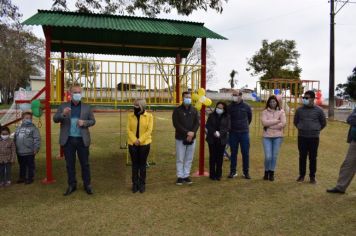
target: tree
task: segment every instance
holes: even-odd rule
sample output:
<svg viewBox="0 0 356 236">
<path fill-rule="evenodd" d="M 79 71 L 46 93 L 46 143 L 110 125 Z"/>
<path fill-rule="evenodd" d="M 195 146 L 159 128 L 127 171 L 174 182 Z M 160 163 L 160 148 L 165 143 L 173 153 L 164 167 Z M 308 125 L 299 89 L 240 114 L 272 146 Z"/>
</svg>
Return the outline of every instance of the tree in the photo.
<svg viewBox="0 0 356 236">
<path fill-rule="evenodd" d="M 266 81 L 278 78 L 294 80 L 300 80 L 300 74 L 302 70 L 298 65 L 298 59 L 300 55 L 296 49 L 296 44 L 294 40 L 277 40 L 273 42 L 269 43 L 268 40 L 262 40 L 262 48 L 251 57 L 248 61 L 249 67 L 245 70 L 249 71 L 252 69 L 251 76 L 260 76 L 260 81 Z M 295 92 L 295 85 L 290 86 L 290 84 L 282 84 L 282 88 L 286 88 L 291 90 L 292 94 L 296 93 Z M 270 85 L 269 83 L 261 83 L 262 89 L 269 89 Z M 300 85 L 297 92 L 301 92 L 302 88 Z"/>
<path fill-rule="evenodd" d="M 197 69 L 201 64 L 201 52 L 200 41 L 197 41 L 192 48 L 190 52 L 186 58 L 182 58 L 180 69 L 180 83 L 182 84 L 184 78 L 186 78 L 188 85 L 191 81 L 191 74 L 193 69 Z M 166 64 L 176 64 L 175 59 L 171 58 L 166 58 L 156 57 L 151 60 L 157 65 L 158 70 L 162 76 L 162 78 L 166 84 L 171 86 L 168 86 L 168 91 L 172 98 L 173 97 L 172 84 L 175 84 L 175 77 L 171 75 L 173 75 L 175 71 L 175 66 L 171 66 L 167 67 Z M 207 82 L 212 82 L 215 76 L 215 68 L 216 64 L 215 59 L 213 55 L 213 48 L 209 45 L 207 45 L 206 54 L 207 60 L 206 71 L 206 75 Z M 182 88 L 188 91 L 188 88 Z"/>
<path fill-rule="evenodd" d="M 355 67 L 352 72 L 353 72 L 352 75 L 348 76 L 347 81 L 346 83 L 342 84 L 338 84 L 336 88 L 337 94 L 337 96 L 342 97 L 349 96 L 354 100 L 356 100 L 356 67 Z"/>
<path fill-rule="evenodd" d="M 232 89 L 235 87 L 235 83 L 237 86 L 237 83 L 238 81 L 234 79 L 235 75 L 239 73 L 238 72 L 234 70 L 232 70 L 230 74 L 231 79 L 228 81 L 230 84 L 231 89 Z"/>
<path fill-rule="evenodd" d="M 161 12 L 168 13 L 173 9 L 177 10 L 178 14 L 185 15 L 190 15 L 194 11 L 201 9 L 207 11 L 208 8 L 215 10 L 220 13 L 223 11 L 223 3 L 229 0 L 189 0 L 191 1 L 181 0 L 130 0 L 132 1 L 124 0 L 76 0 L 75 5 L 78 12 L 92 12 L 98 13 L 113 14 L 117 13 L 123 14 L 125 11 L 129 14 L 134 14 L 137 10 L 141 10 L 146 16 L 154 17 Z M 52 10 L 68 10 L 67 0 L 53 0 Z"/>
<path fill-rule="evenodd" d="M 22 15 L 19 12 L 19 10 L 17 6 L 13 4 L 11 0 L 0 0 L 0 24 L 17 23 L 19 23 L 19 20 Z"/>
<path fill-rule="evenodd" d="M 65 70 L 67 70 L 69 75 L 69 76 L 66 81 L 66 86 L 69 87 L 73 84 L 80 83 L 79 80 L 80 82 L 81 77 L 85 76 L 86 77 L 87 75 L 87 80 L 91 88 L 92 87 L 94 86 L 94 80 L 95 72 L 100 70 L 100 65 L 94 61 L 94 55 L 91 56 L 86 54 L 80 53 L 67 53 L 66 58 L 67 58 L 65 66 Z"/>
<path fill-rule="evenodd" d="M 0 24 L 0 77 L 0 87 L 2 102 L 6 103 L 10 103 L 15 91 L 20 87 L 25 86 L 30 75 L 40 75 L 44 64 L 44 44 L 43 40 L 39 39 L 33 34 L 25 30 L 20 25 L 20 28 L 10 28 L 8 25 Z"/>
</svg>

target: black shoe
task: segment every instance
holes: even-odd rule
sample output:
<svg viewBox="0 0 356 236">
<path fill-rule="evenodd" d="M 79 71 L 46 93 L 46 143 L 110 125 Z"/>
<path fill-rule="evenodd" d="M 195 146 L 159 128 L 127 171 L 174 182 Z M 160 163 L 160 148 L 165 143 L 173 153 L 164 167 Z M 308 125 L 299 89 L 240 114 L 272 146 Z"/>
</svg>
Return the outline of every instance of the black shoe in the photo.
<svg viewBox="0 0 356 236">
<path fill-rule="evenodd" d="M 243 175 L 245 179 L 251 179 L 250 175 L 247 173 Z"/>
<path fill-rule="evenodd" d="M 296 181 L 300 183 L 304 182 L 304 178 L 306 177 L 303 176 L 299 176 Z"/>
<path fill-rule="evenodd" d="M 216 177 L 215 180 L 217 181 L 221 181 L 221 177 Z"/>
<path fill-rule="evenodd" d="M 340 190 L 335 187 L 334 188 L 328 189 L 327 188 L 326 192 L 331 193 L 335 193 L 344 194 L 345 192 Z"/>
<path fill-rule="evenodd" d="M 94 193 L 91 186 L 89 185 L 88 185 L 84 187 L 85 192 L 89 195 L 92 195 Z"/>
<path fill-rule="evenodd" d="M 210 176 L 208 177 L 212 180 L 216 180 L 217 179 L 213 176 Z"/>
<path fill-rule="evenodd" d="M 317 182 L 315 177 L 310 177 L 310 181 L 308 181 L 312 184 L 316 184 Z"/>
<path fill-rule="evenodd" d="M 20 179 L 15 182 L 18 184 L 20 184 L 25 182 L 25 180 L 24 179 Z"/>
<path fill-rule="evenodd" d="M 68 186 L 67 190 L 66 191 L 66 192 L 62 195 L 67 196 L 71 194 L 76 191 L 76 186 Z"/>
<path fill-rule="evenodd" d="M 177 178 L 176 185 L 180 185 L 178 186 L 183 185 L 183 178 Z"/>
<path fill-rule="evenodd" d="M 269 178 L 269 171 L 265 171 L 264 174 L 263 180 L 268 180 Z"/>
<path fill-rule="evenodd" d="M 237 172 L 230 172 L 230 175 L 229 173 L 228 178 L 234 178 L 238 176 Z"/>
<path fill-rule="evenodd" d="M 269 171 L 269 181 L 274 181 L 274 171 Z"/>
<path fill-rule="evenodd" d="M 189 185 L 193 183 L 191 179 L 188 177 L 184 178 L 183 181 Z"/>
<path fill-rule="evenodd" d="M 142 193 L 146 192 L 145 191 L 145 184 L 141 184 L 139 188 L 139 192 Z"/>
<path fill-rule="evenodd" d="M 135 193 L 139 191 L 139 188 L 137 184 L 132 184 L 132 192 Z"/>
<path fill-rule="evenodd" d="M 31 184 L 35 181 L 28 179 L 30 180 L 25 180 L 25 184 L 27 185 L 30 184 Z"/>
</svg>

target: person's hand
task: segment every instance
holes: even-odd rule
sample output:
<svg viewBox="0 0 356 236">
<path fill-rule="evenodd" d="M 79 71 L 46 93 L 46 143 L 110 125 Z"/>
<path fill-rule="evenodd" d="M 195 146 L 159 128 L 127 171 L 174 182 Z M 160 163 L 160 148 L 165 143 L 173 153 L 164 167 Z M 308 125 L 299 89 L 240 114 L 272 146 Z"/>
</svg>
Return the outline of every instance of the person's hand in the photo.
<svg viewBox="0 0 356 236">
<path fill-rule="evenodd" d="M 215 137 L 219 138 L 220 136 L 220 132 L 218 131 L 217 130 L 214 134 Z"/>
<path fill-rule="evenodd" d="M 84 125 L 85 121 L 83 120 L 78 120 L 78 123 L 77 123 L 79 127 L 85 126 Z"/>
<path fill-rule="evenodd" d="M 71 108 L 69 107 L 67 107 L 63 109 L 63 113 L 61 113 L 65 116 L 68 116 L 70 114 Z"/>
<path fill-rule="evenodd" d="M 189 142 L 192 142 L 193 138 L 192 136 L 188 136 L 186 140 Z"/>
<path fill-rule="evenodd" d="M 190 131 L 187 133 L 187 137 L 188 136 L 193 138 L 194 136 L 194 132 Z"/>
<path fill-rule="evenodd" d="M 134 145 L 139 146 L 140 144 L 140 143 L 139 139 L 137 139 L 134 144 Z"/>
</svg>

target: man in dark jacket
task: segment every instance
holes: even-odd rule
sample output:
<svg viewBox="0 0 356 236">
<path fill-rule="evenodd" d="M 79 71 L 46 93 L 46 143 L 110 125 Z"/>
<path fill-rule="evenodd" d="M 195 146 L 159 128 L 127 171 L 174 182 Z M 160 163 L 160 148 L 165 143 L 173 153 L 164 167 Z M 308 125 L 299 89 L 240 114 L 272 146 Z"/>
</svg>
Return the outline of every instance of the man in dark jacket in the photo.
<svg viewBox="0 0 356 236">
<path fill-rule="evenodd" d="M 346 122 L 350 125 L 347 142 L 350 143 L 348 151 L 345 159 L 340 169 L 339 176 L 336 187 L 329 189 L 327 189 L 327 192 L 332 193 L 339 193 L 343 194 L 344 193 L 351 182 L 356 172 L 356 107 L 348 118 Z"/>
<path fill-rule="evenodd" d="M 190 172 L 193 159 L 194 155 L 195 145 L 195 141 L 196 133 L 198 129 L 200 124 L 198 111 L 191 105 L 191 94 L 188 92 L 183 92 L 182 95 L 183 100 L 183 104 L 174 109 L 172 117 L 173 125 L 175 129 L 176 149 L 176 156 L 177 178 L 176 184 L 181 186 L 184 182 L 188 184 L 192 184 L 190 177 Z"/>
<path fill-rule="evenodd" d="M 246 179 L 250 179 L 249 170 L 249 149 L 250 145 L 249 134 L 249 125 L 252 120 L 252 113 L 251 109 L 249 105 L 243 101 L 242 96 L 242 92 L 237 90 L 232 93 L 232 101 L 229 105 L 227 110 L 231 118 L 231 127 L 229 141 L 231 152 L 230 175 L 229 173 L 228 178 L 233 178 L 237 176 L 237 164 L 238 144 L 241 148 L 243 167 L 243 174 Z"/>
<path fill-rule="evenodd" d="M 95 119 L 90 106 L 81 102 L 81 87 L 78 85 L 74 85 L 71 89 L 71 95 L 72 99 L 71 102 L 63 103 L 58 109 L 53 118 L 55 123 L 61 123 L 60 130 L 60 144 L 64 149 L 64 153 L 68 178 L 68 188 L 64 194 L 65 196 L 69 195 L 75 191 L 77 186 L 76 175 L 75 171 L 76 155 L 77 154 L 81 166 L 83 183 L 84 183 L 84 190 L 89 194 L 93 194 L 91 183 L 89 160 L 90 132 L 88 128 L 95 124 Z"/>
<path fill-rule="evenodd" d="M 316 175 L 317 161 L 317 154 L 319 143 L 319 138 L 320 132 L 326 125 L 326 118 L 324 113 L 322 109 L 318 106 L 314 104 L 315 94 L 312 90 L 305 92 L 303 99 L 303 106 L 299 107 L 296 111 L 294 118 L 294 124 L 298 130 L 298 138 L 299 160 L 299 176 L 296 182 L 303 182 L 306 174 L 306 162 L 308 154 L 309 154 L 310 183 L 315 184 L 316 182 L 315 173 Z"/>
</svg>

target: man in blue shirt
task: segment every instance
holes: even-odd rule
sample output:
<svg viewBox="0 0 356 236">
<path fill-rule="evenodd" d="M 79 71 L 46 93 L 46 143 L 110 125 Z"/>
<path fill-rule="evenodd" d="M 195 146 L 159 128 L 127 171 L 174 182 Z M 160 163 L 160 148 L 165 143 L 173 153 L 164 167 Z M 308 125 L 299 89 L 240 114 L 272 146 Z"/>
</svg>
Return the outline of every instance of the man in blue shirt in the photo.
<svg viewBox="0 0 356 236">
<path fill-rule="evenodd" d="M 60 132 L 60 145 L 64 148 L 64 153 L 68 178 L 68 188 L 64 194 L 65 196 L 69 195 L 75 191 L 77 187 L 76 175 L 75 170 L 76 156 L 77 154 L 81 166 L 84 189 L 88 194 L 93 194 L 91 183 L 89 160 L 89 151 L 90 139 L 89 128 L 95 124 L 95 119 L 90 106 L 81 102 L 82 95 L 81 94 L 81 87 L 78 85 L 74 85 L 71 89 L 71 102 L 63 103 L 58 109 L 53 118 L 55 123 L 61 123 Z"/>
</svg>

